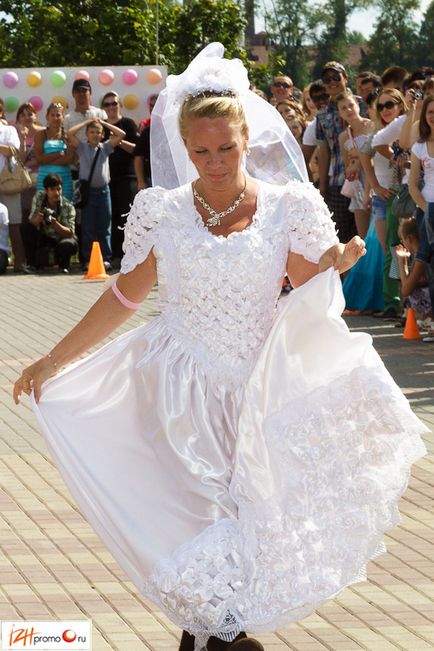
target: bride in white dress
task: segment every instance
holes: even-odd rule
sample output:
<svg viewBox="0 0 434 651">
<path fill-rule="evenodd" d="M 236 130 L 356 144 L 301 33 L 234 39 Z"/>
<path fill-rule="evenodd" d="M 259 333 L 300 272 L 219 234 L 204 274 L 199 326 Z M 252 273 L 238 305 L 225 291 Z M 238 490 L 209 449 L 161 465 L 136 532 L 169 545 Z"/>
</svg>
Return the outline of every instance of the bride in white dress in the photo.
<svg viewBox="0 0 434 651">
<path fill-rule="evenodd" d="M 222 60 L 222 49 L 212 45 L 179 77 L 168 78 L 168 88 L 156 110 L 154 140 L 156 173 L 185 180 L 178 188 L 155 187 L 138 193 L 127 223 L 121 274 L 78 324 L 49 354 L 24 370 L 14 389 L 16 403 L 23 391 L 29 395 L 51 453 L 80 509 L 139 590 L 184 630 L 180 649 L 262 649 L 260 643 L 245 637 L 244 632 L 270 631 L 307 615 L 351 583 L 365 579 L 367 562 L 384 551 L 383 533 L 398 522 L 397 503 L 407 484 L 411 464 L 425 452 L 419 435 L 425 430 L 373 349 L 369 335 L 350 333 L 340 316 L 344 305 L 338 273 L 351 267 L 365 251 L 360 237 L 339 245 L 328 210 L 317 190 L 301 179 L 278 184 L 303 167 L 297 152 L 290 158 L 291 136 L 275 110 L 248 90 L 247 75 L 239 62 Z M 145 298 L 157 279 L 161 314 L 152 321 L 116 339 L 86 358 L 71 364 L 125 321 Z M 285 270 L 295 289 L 276 306 Z M 269 118 L 257 126 L 249 99 Z M 275 185 L 259 180 L 270 174 Z"/>
</svg>

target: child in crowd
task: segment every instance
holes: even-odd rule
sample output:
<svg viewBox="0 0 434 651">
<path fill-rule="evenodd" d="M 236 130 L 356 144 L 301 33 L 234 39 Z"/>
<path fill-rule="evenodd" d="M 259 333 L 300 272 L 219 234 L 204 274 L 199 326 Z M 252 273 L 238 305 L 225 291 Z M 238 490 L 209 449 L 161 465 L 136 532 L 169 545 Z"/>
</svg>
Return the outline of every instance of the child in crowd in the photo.
<svg viewBox="0 0 434 651">
<path fill-rule="evenodd" d="M 359 153 L 360 148 L 368 139 L 375 127 L 370 119 L 361 117 L 359 104 L 350 90 L 346 89 L 343 93 L 337 96 L 336 101 L 339 115 L 348 127 L 339 135 L 339 142 L 343 156 L 346 178 L 357 184 L 358 190 L 352 198 L 349 208 L 354 214 L 358 234 L 362 239 L 366 237 L 370 221 L 370 215 L 365 204 L 365 176 L 360 162 Z"/>
<path fill-rule="evenodd" d="M 399 236 L 402 243 L 396 247 L 396 251 L 399 267 L 401 286 L 401 296 L 409 306 L 414 310 L 420 329 L 429 329 L 430 334 L 434 334 L 434 323 L 432 320 L 432 309 L 428 287 L 428 283 L 426 275 L 426 265 L 422 262 L 414 258 L 418 251 L 420 242 L 418 230 L 415 218 L 409 218 L 401 221 L 399 228 Z M 409 260 L 413 260 L 410 265 Z"/>
<path fill-rule="evenodd" d="M 111 245 L 111 203 L 109 185 L 110 180 L 109 163 L 109 156 L 125 136 L 125 131 L 107 122 L 90 118 L 68 129 L 68 137 L 76 150 L 80 161 L 79 169 L 80 181 L 88 185 L 88 197 L 81 209 L 81 220 L 82 248 L 81 252 L 84 268 L 87 269 L 93 241 L 99 241 L 105 267 L 110 271 Z M 87 143 L 80 142 L 76 135 L 82 128 L 86 129 Z M 109 140 L 103 142 L 104 134 L 104 126 L 111 134 Z M 94 161 L 94 168 L 91 174 Z"/>
</svg>

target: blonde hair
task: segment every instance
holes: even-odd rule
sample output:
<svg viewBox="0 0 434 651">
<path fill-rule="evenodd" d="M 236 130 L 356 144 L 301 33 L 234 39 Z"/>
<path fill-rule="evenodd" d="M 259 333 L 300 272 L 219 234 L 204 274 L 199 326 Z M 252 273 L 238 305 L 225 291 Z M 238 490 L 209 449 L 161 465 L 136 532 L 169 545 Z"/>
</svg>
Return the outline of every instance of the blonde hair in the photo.
<svg viewBox="0 0 434 651">
<path fill-rule="evenodd" d="M 178 119 L 180 132 L 182 139 L 186 141 L 191 122 L 200 118 L 209 118 L 211 119 L 224 118 L 231 122 L 234 126 L 238 126 L 243 136 L 248 138 L 248 127 L 244 110 L 242 105 L 237 96 L 233 94 L 220 95 L 210 92 L 204 92 L 196 96 L 188 96 L 184 102 L 180 111 Z"/>
</svg>

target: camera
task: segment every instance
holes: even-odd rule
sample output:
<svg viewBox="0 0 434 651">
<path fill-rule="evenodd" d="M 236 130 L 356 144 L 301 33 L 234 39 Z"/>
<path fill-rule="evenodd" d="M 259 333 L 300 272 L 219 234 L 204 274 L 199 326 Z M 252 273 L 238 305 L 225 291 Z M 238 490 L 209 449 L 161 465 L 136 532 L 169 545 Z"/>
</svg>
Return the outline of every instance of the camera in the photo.
<svg viewBox="0 0 434 651">
<path fill-rule="evenodd" d="M 53 217 L 55 217 L 56 213 L 56 211 L 51 209 L 47 207 L 45 207 L 42 212 L 43 212 L 44 219 L 44 223 L 48 225 L 52 223 Z"/>
<path fill-rule="evenodd" d="M 418 100 L 423 98 L 423 93 L 422 91 L 417 89 L 418 90 L 413 90 L 413 95 L 416 100 Z"/>
</svg>

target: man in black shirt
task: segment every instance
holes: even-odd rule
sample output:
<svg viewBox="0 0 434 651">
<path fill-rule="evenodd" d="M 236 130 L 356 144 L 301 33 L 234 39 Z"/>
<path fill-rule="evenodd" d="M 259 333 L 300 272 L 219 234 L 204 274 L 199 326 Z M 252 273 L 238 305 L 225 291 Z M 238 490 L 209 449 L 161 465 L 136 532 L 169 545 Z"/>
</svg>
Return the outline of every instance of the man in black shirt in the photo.
<svg viewBox="0 0 434 651">
<path fill-rule="evenodd" d="M 107 121 L 126 132 L 125 137 L 109 157 L 110 175 L 110 191 L 112 207 L 112 226 L 111 231 L 112 265 L 117 266 L 122 256 L 123 230 L 121 230 L 125 224 L 126 216 L 134 199 L 137 189 L 133 159 L 133 154 L 138 137 L 137 126 L 134 120 L 122 116 L 121 112 L 122 104 L 119 96 L 115 91 L 110 91 L 103 96 L 102 105 L 108 116 Z M 108 132 L 105 137 L 110 137 Z"/>
<path fill-rule="evenodd" d="M 137 185 L 139 191 L 151 186 L 151 173 L 150 150 L 150 125 L 151 117 L 141 122 L 145 125 L 144 126 L 134 151 L 134 168 L 137 180 Z M 148 99 L 150 116 L 158 98 L 158 94 L 153 94 Z"/>
</svg>

